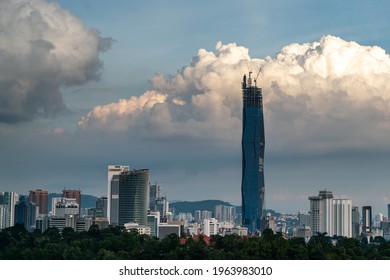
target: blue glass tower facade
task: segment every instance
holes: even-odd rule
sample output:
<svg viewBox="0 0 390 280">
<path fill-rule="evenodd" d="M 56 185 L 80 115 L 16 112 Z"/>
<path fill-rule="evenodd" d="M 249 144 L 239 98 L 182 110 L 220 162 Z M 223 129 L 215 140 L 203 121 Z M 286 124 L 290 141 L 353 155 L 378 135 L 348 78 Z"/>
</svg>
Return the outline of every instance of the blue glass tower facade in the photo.
<svg viewBox="0 0 390 280">
<path fill-rule="evenodd" d="M 265 141 L 262 95 L 261 88 L 256 87 L 256 80 L 252 86 L 251 71 L 247 80 L 244 74 L 242 85 L 243 103 L 243 119 L 242 142 L 242 183 L 241 187 L 242 199 L 242 209 L 243 225 L 248 228 L 248 232 L 253 234 L 255 231 L 260 229 L 260 221 L 262 220 L 264 209 L 264 192 L 265 188 L 264 179 L 264 168 L 263 170 Z"/>
</svg>

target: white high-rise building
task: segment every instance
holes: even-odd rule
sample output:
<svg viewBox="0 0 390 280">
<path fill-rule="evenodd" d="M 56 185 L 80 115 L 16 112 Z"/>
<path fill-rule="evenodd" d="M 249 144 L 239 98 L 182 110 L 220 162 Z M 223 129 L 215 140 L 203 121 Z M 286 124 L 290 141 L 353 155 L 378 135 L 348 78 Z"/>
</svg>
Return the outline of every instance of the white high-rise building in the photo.
<svg viewBox="0 0 390 280">
<path fill-rule="evenodd" d="M 203 224 L 203 234 L 207 236 L 210 236 L 218 234 L 218 220 L 214 219 L 216 218 L 213 218 L 209 219 L 204 219 Z"/>
<path fill-rule="evenodd" d="M 116 216 L 112 219 L 115 220 L 115 223 L 118 223 L 118 219 L 117 214 L 118 216 L 119 198 L 119 181 L 113 184 L 112 183 L 112 182 L 114 175 L 118 175 L 122 172 L 127 171 L 129 171 L 129 166 L 119 165 L 109 165 L 108 168 L 108 172 L 107 193 L 107 217 L 110 224 L 111 224 L 111 215 Z"/>
<path fill-rule="evenodd" d="M 5 205 L 7 214 L 5 221 L 4 228 L 13 227 L 15 223 L 15 206 L 16 204 L 19 200 L 19 195 L 14 192 L 3 192 L 2 195 L 3 201 L 3 205 Z"/>
<path fill-rule="evenodd" d="M 313 234 L 322 233 L 326 233 L 329 235 L 333 235 L 333 196 L 332 192 L 324 190 L 325 191 L 320 191 L 318 196 L 313 196 L 309 197 L 310 203 L 310 225 Z"/>
<path fill-rule="evenodd" d="M 352 237 L 352 202 L 350 199 L 340 198 L 333 198 L 332 192 L 324 190 L 325 191 L 320 191 L 318 196 L 313 196 L 309 197 L 310 203 L 310 226 L 313 234 L 322 233 L 326 233 L 330 236 L 336 235 L 339 236 Z"/>
<path fill-rule="evenodd" d="M 351 238 L 352 236 L 352 201 L 349 199 L 333 199 L 333 216 L 334 214 L 333 223 L 333 235 L 342 236 Z"/>
<path fill-rule="evenodd" d="M 5 227 L 8 215 L 8 210 L 7 205 L 1 204 L 0 205 L 0 229 L 4 229 Z"/>
</svg>

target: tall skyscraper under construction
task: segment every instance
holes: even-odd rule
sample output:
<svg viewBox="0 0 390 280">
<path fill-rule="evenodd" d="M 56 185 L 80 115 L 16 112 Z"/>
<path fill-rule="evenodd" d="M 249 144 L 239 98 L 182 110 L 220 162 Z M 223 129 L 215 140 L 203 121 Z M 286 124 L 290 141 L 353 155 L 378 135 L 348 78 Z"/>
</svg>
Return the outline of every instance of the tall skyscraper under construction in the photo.
<svg viewBox="0 0 390 280">
<path fill-rule="evenodd" d="M 256 86 L 256 79 L 252 85 L 251 71 L 248 78 L 244 75 L 242 84 L 243 104 L 243 108 L 242 149 L 242 183 L 241 187 L 242 199 L 242 209 L 243 225 L 248 228 L 248 232 L 253 234 L 255 231 L 260 229 L 260 221 L 262 220 L 264 212 L 264 194 L 265 188 L 263 163 L 264 165 L 264 152 L 265 144 L 262 90 Z"/>
</svg>

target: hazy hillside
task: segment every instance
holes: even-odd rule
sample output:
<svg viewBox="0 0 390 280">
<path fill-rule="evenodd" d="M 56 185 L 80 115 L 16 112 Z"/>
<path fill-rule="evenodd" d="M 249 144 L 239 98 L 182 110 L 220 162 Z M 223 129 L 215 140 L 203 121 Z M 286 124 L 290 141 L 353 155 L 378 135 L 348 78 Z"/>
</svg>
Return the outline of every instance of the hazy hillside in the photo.
<svg viewBox="0 0 390 280">
<path fill-rule="evenodd" d="M 211 211 L 214 216 L 215 206 L 218 205 L 224 205 L 233 206 L 233 205 L 227 202 L 219 200 L 206 200 L 202 201 L 191 201 L 193 202 L 186 201 L 176 202 L 170 203 L 169 207 L 175 209 L 175 214 L 182 213 L 193 213 L 197 210 L 204 210 Z"/>
</svg>

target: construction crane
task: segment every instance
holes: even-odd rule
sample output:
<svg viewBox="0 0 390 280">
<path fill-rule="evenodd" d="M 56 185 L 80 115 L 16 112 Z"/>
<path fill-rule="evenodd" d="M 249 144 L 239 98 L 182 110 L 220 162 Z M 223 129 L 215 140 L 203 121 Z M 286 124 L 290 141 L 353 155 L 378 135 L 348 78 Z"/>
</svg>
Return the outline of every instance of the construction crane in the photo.
<svg viewBox="0 0 390 280">
<path fill-rule="evenodd" d="M 260 73 L 262 69 L 260 66 L 257 74 L 255 78 L 254 77 L 254 82 L 256 88 L 257 86 L 257 80 Z"/>
</svg>

